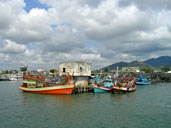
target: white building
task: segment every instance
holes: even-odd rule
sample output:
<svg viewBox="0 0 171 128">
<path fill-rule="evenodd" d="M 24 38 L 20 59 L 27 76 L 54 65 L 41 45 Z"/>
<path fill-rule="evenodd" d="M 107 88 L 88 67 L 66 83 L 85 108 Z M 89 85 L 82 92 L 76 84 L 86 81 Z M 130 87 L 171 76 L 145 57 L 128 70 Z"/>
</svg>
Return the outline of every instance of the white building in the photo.
<svg viewBox="0 0 171 128">
<path fill-rule="evenodd" d="M 75 81 L 77 86 L 84 86 L 88 85 L 88 81 L 90 76 L 91 76 L 91 63 L 89 62 L 60 62 L 59 67 L 59 71 L 60 75 L 65 74 L 66 74 L 68 71 L 71 76 L 73 73 L 74 78 L 74 82 Z"/>
</svg>

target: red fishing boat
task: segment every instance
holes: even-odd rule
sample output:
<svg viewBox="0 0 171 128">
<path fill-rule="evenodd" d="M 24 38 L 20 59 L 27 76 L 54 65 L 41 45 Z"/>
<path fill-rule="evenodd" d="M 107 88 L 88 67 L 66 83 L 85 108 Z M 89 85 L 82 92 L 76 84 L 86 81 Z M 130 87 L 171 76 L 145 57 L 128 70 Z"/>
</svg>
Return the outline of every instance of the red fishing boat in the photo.
<svg viewBox="0 0 171 128">
<path fill-rule="evenodd" d="M 136 86 L 134 78 L 130 79 L 120 80 L 117 80 L 111 90 L 113 93 L 118 92 L 130 92 L 135 91 L 137 87 Z"/>
<path fill-rule="evenodd" d="M 18 88 L 21 90 L 25 92 L 35 93 L 48 94 L 64 94 L 71 95 L 74 87 L 74 85 L 75 84 L 71 83 L 72 77 L 71 75 L 70 77 L 68 72 L 67 76 L 61 77 L 49 78 L 42 75 L 43 76 L 36 76 L 36 77 L 31 75 L 30 71 L 29 73 L 23 73 L 23 81 L 22 85 Z M 56 81 L 58 82 L 53 82 Z"/>
</svg>

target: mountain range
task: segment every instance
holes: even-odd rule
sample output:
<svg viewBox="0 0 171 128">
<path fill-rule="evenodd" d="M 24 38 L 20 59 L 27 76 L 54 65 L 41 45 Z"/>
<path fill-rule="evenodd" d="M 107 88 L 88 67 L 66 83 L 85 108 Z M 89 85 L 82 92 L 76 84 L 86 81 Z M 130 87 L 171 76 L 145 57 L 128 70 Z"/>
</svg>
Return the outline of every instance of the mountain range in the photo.
<svg viewBox="0 0 171 128">
<path fill-rule="evenodd" d="M 171 57 L 169 56 L 160 56 L 162 57 L 148 59 L 148 60 L 143 61 L 139 62 L 141 61 L 124 62 L 120 62 L 107 66 L 101 69 L 104 69 L 109 68 L 111 70 L 116 69 L 118 65 L 119 69 L 121 69 L 123 67 L 140 67 L 141 69 L 144 68 L 160 68 L 164 66 L 171 66 Z"/>
</svg>

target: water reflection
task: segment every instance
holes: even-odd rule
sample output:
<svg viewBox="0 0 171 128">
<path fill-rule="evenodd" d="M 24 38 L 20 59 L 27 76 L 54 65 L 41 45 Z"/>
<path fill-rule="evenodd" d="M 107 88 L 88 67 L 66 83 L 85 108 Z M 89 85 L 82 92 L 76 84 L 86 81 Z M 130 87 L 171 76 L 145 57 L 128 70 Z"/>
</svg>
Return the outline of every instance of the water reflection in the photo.
<svg viewBox="0 0 171 128">
<path fill-rule="evenodd" d="M 51 104 L 53 105 L 62 104 L 68 106 L 72 105 L 72 99 L 73 101 L 72 95 L 51 95 L 39 94 L 29 93 L 21 92 L 21 96 L 23 97 L 22 100 L 23 104 L 26 104 L 31 103 L 29 104 L 35 103 L 39 103 L 45 105 Z"/>
<path fill-rule="evenodd" d="M 132 92 L 128 93 L 119 93 L 111 94 L 111 99 L 115 102 L 119 102 L 124 101 L 129 99 L 130 100 L 135 100 L 136 98 L 136 92 Z"/>
</svg>

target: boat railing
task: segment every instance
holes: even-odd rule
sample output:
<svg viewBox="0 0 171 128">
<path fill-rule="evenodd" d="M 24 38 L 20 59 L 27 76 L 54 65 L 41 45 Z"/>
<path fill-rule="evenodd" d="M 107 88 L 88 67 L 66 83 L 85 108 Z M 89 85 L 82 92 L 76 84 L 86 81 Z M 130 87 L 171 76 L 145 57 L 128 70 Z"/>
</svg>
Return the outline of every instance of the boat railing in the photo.
<svg viewBox="0 0 171 128">
<path fill-rule="evenodd" d="M 71 77 L 68 72 L 65 76 L 54 77 L 50 77 L 41 75 L 37 76 L 32 75 L 31 72 L 30 72 L 25 73 L 24 71 L 23 76 L 23 80 L 32 80 L 39 81 L 43 83 L 46 83 L 58 85 L 59 84 L 54 82 L 54 81 L 58 82 L 56 81 L 61 81 L 60 84 L 69 84 L 67 85 L 71 84 L 71 82 L 73 78 L 73 73 Z"/>
</svg>

